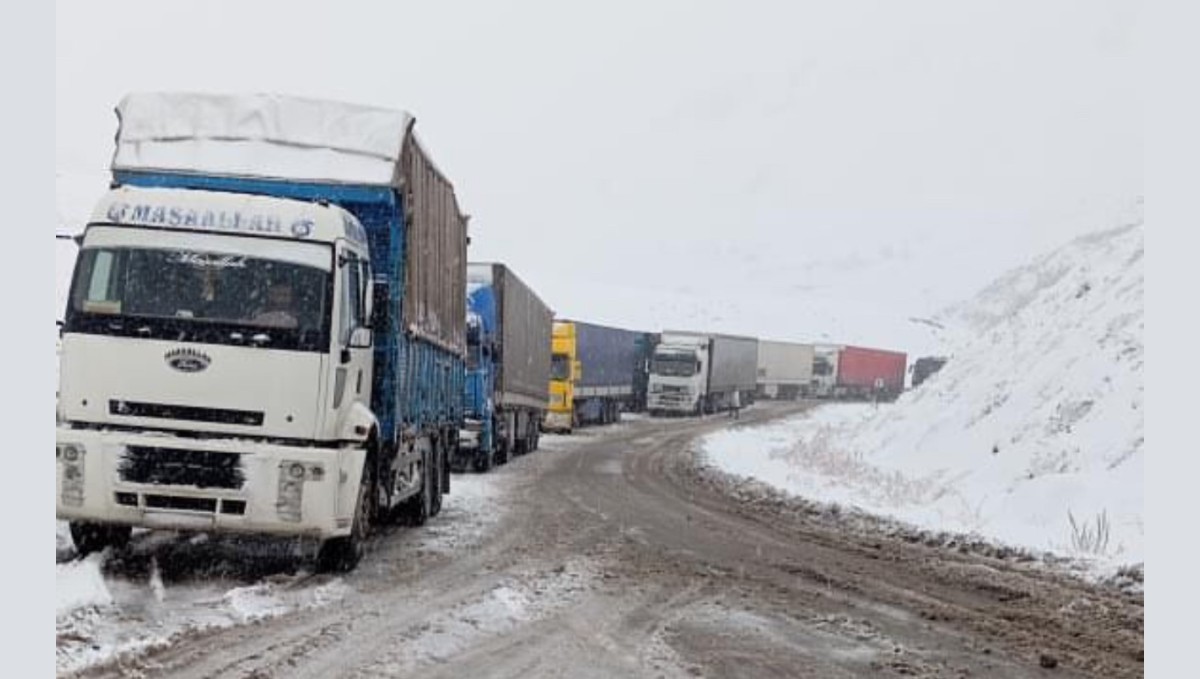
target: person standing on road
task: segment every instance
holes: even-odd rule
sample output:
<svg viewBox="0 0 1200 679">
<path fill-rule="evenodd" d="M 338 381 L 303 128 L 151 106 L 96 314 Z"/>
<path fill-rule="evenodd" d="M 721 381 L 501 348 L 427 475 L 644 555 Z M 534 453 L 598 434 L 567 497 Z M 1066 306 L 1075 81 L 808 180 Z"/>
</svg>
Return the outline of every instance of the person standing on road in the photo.
<svg viewBox="0 0 1200 679">
<path fill-rule="evenodd" d="M 730 417 L 734 419 L 740 419 L 740 409 L 741 405 L 740 398 L 740 392 L 736 390 L 732 394 L 730 412 Z"/>
</svg>

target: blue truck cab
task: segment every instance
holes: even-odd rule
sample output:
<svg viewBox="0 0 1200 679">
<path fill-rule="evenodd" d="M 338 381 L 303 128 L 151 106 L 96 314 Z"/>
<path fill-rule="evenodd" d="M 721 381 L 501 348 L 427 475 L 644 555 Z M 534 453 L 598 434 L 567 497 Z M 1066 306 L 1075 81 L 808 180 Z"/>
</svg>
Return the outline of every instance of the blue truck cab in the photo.
<svg viewBox="0 0 1200 679">
<path fill-rule="evenodd" d="M 472 263 L 468 265 L 467 302 L 467 371 L 464 392 L 465 419 L 453 465 L 455 469 L 487 471 L 494 465 L 506 463 L 511 456 L 531 452 L 538 447 L 540 425 L 549 401 L 552 311 L 508 266 L 497 263 Z"/>
</svg>

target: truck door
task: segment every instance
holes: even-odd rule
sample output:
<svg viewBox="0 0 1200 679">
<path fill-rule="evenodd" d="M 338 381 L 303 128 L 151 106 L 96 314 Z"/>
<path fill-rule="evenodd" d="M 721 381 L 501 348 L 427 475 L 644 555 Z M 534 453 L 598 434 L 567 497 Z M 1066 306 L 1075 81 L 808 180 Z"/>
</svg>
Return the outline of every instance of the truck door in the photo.
<svg viewBox="0 0 1200 679">
<path fill-rule="evenodd" d="M 370 409 L 371 399 L 374 336 L 370 326 L 371 278 L 368 260 L 343 244 L 339 244 L 335 308 L 333 370 L 331 407 L 335 413 L 334 421 L 339 424 L 356 401 Z"/>
</svg>

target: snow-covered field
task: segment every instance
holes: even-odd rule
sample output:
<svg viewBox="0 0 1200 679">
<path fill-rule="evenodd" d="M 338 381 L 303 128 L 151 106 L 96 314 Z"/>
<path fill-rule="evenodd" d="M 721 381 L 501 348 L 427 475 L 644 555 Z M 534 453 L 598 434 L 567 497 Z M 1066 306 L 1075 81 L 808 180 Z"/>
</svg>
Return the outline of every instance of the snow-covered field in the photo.
<svg viewBox="0 0 1200 679">
<path fill-rule="evenodd" d="M 928 529 L 974 534 L 1012 545 L 1079 558 L 1101 570 L 1144 561 L 1143 492 L 1143 227 L 1140 215 L 1124 226 L 1083 237 L 1000 278 L 972 300 L 953 307 L 938 318 L 951 331 L 952 359 L 939 374 L 890 405 L 828 404 L 802 416 L 756 428 L 743 428 L 709 435 L 700 445 L 707 462 L 728 473 L 759 479 L 789 493 L 887 515 Z"/>
</svg>

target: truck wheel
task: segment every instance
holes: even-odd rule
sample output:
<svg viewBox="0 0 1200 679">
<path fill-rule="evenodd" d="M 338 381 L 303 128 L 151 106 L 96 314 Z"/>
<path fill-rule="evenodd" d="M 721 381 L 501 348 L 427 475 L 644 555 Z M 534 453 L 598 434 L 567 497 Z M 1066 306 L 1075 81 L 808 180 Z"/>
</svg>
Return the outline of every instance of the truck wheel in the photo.
<svg viewBox="0 0 1200 679">
<path fill-rule="evenodd" d="M 434 482 L 433 478 L 435 471 L 432 464 L 433 452 L 423 456 L 421 491 L 416 495 L 404 501 L 401 506 L 401 514 L 410 526 L 423 526 L 431 515 L 432 487 Z"/>
<path fill-rule="evenodd" d="M 450 458 L 458 448 L 457 436 L 453 433 L 449 433 L 445 439 L 446 443 L 443 449 L 442 482 L 440 490 L 441 495 L 449 495 L 451 488 L 451 483 L 452 479 Z"/>
<path fill-rule="evenodd" d="M 490 449 L 485 453 L 481 452 L 476 455 L 474 467 L 477 472 L 485 473 L 491 470 L 494 465 L 494 452 Z"/>
<path fill-rule="evenodd" d="M 439 515 L 442 508 L 442 501 L 445 471 L 444 446 L 439 439 L 439 444 L 435 448 L 434 454 L 435 458 L 434 467 L 434 472 L 431 477 L 433 482 L 431 495 L 429 516 L 432 517 Z"/>
<path fill-rule="evenodd" d="M 100 551 L 107 547 L 121 548 L 128 544 L 132 530 L 131 526 L 126 526 L 79 522 L 69 522 L 69 529 L 77 554 L 81 557 Z"/>
<path fill-rule="evenodd" d="M 348 572 L 355 568 L 364 554 L 366 543 L 370 535 L 372 519 L 375 515 L 375 500 L 377 496 L 374 485 L 371 460 L 366 460 L 364 464 L 350 535 L 334 538 L 325 541 L 319 550 L 317 567 L 320 572 Z"/>
</svg>

